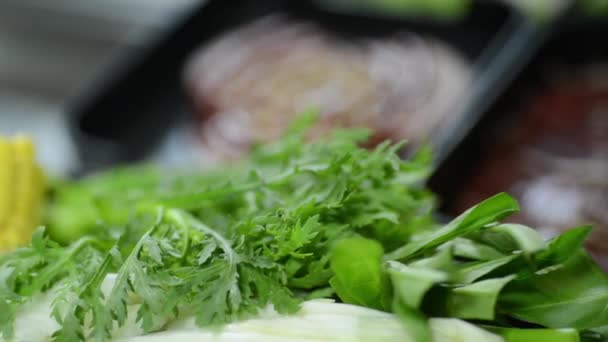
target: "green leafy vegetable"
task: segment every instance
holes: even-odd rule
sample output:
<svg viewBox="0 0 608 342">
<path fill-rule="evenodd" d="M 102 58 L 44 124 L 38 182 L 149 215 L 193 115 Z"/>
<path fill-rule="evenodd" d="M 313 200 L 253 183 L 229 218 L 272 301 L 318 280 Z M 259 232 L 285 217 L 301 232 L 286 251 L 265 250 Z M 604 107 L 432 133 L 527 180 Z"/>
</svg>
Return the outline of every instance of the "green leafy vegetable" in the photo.
<svg viewBox="0 0 608 342">
<path fill-rule="evenodd" d="M 429 322 L 425 316 L 418 310 L 407 305 L 403 305 L 397 298 L 393 305 L 393 311 L 395 314 L 401 321 L 414 342 L 429 342 L 433 341 L 433 336 Z"/>
<path fill-rule="evenodd" d="M 508 276 L 503 278 L 491 279 L 479 281 L 469 285 L 454 288 L 449 290 L 446 300 L 446 311 L 449 316 L 454 317 L 470 319 L 493 320 L 495 316 L 496 303 L 501 290 L 509 282 L 515 277 L 513 276 Z"/>
<path fill-rule="evenodd" d="M 519 208 L 515 200 L 507 194 L 501 193 L 487 200 L 468 210 L 450 223 L 444 227 L 429 235 L 429 236 L 418 241 L 414 241 L 388 254 L 387 259 L 394 260 L 398 260 L 411 258 L 429 249 L 435 248 L 446 242 L 463 235 L 477 231 L 485 226 L 519 210 Z"/>
<path fill-rule="evenodd" d="M 488 261 L 482 262 L 467 263 L 460 265 L 456 271 L 452 273 L 452 281 L 456 283 L 465 284 L 470 284 L 486 275 L 507 264 L 519 257 L 519 255 L 516 254 L 507 256 Z"/>
<path fill-rule="evenodd" d="M 487 329 L 500 335 L 505 339 L 505 342 L 526 342 L 530 341 L 547 342 L 579 342 L 580 340 L 579 332 L 575 329 L 529 329 L 513 328 L 491 327 L 486 327 Z"/>
<path fill-rule="evenodd" d="M 431 288 L 431 287 L 448 279 L 448 275 L 443 272 L 435 270 L 409 267 L 394 261 L 389 261 L 388 269 L 392 282 L 395 293 L 401 303 L 413 308 L 419 307 L 425 295 Z"/>
<path fill-rule="evenodd" d="M 491 260 L 505 256 L 501 252 L 490 246 L 483 244 L 481 244 L 469 239 L 457 238 L 450 242 L 443 245 L 446 247 L 452 249 L 454 255 L 458 257 L 470 259 L 475 260 Z"/>
<path fill-rule="evenodd" d="M 482 232 L 482 239 L 488 243 L 502 251 L 507 251 L 518 250 L 522 251 L 526 256 L 541 250 L 545 247 L 545 242 L 537 231 L 523 225 L 517 224 L 499 224 Z"/>
<path fill-rule="evenodd" d="M 135 323 L 139 334 L 157 333 L 190 318 L 203 331 L 233 327 L 237 320 L 250 334 L 254 320 L 264 332 L 270 323 L 254 319 L 271 309 L 294 328 L 302 327 L 289 319 L 305 312 L 315 297 L 355 304 L 374 320 L 350 335 L 362 338 L 407 336 L 414 341 L 578 341 L 602 341 L 608 325 L 608 278 L 581 247 L 591 228 L 577 227 L 546 243 L 531 227 L 499 222 L 519 209 L 516 200 L 504 193 L 492 196 L 442 227 L 431 218 L 436 199 L 423 185 L 431 170 L 429 150 L 423 149 L 406 161 L 398 156 L 401 144 L 384 143 L 371 150 L 358 147 L 367 135 L 364 131 L 337 131 L 315 143 L 304 143 L 306 128 L 314 118 L 305 115 L 279 143 L 257 147 L 249 159 L 233 166 L 198 172 L 169 172 L 149 167 L 117 170 L 56 186 L 47 217 L 48 230 L 36 231 L 29 246 L 0 257 L 0 332 L 6 341 L 20 333 L 15 329 L 24 309 L 45 295 L 52 297 L 47 317 L 55 324 L 43 339 L 108 341 Z"/>
<path fill-rule="evenodd" d="M 435 341 L 449 341 L 453 342 L 460 341 L 466 341 L 503 342 L 503 339 L 499 336 L 478 327 L 465 321 L 452 318 L 442 318 L 438 319 L 431 319 L 431 327 Z"/>
<path fill-rule="evenodd" d="M 145 332 L 157 331 L 173 320 L 192 314 L 199 326 L 218 325 L 255 315 L 270 303 L 279 313 L 292 313 L 298 310 L 301 299 L 331 294 L 330 285 L 342 297 L 352 296 L 357 304 L 390 310 L 391 289 L 382 261 L 385 246 L 399 246 L 407 242 L 414 232 L 435 228 L 430 216 L 434 199 L 420 184 L 428 174 L 430 157 L 420 152 L 410 161 L 402 161 L 397 154 L 401 145 L 382 144 L 373 150 L 360 149 L 357 144 L 368 135 L 359 131 L 339 131 L 315 144 L 302 144 L 308 119 L 304 119 L 279 143 L 260 147 L 240 166 L 197 173 L 167 172 L 147 168 L 121 169 L 57 187 L 49 212 L 50 235 L 66 245 L 61 246 L 38 233 L 29 247 L 2 259 L 0 266 L 8 274 L 1 295 L 8 299 L 1 330 L 8 337 L 18 308 L 36 293 L 59 287 L 54 303 L 54 317 L 62 326 L 54 335 L 56 341 L 67 341 L 80 336 L 103 340 L 133 318 Z M 112 287 L 102 295 L 102 280 L 115 273 Z M 351 253 L 351 243 L 361 248 L 356 255 Z M 130 305 L 137 305 L 136 317 L 131 317 Z M 353 268 L 351 261 L 361 262 Z"/>
<path fill-rule="evenodd" d="M 550 241 L 546 249 L 543 250 L 535 255 L 535 259 L 541 269 L 549 266 L 563 263 L 575 255 L 579 253 L 584 241 L 591 232 L 592 228 L 589 226 L 583 226 L 581 227 L 573 228 L 567 231 Z"/>
<path fill-rule="evenodd" d="M 551 328 L 574 328 L 581 329 L 599 327 L 605 325 L 608 320 L 608 278 L 590 258 L 585 252 L 580 252 L 564 263 L 540 270 L 532 277 L 514 282 L 501 297 L 501 310 L 505 310 L 515 317 Z"/>
<path fill-rule="evenodd" d="M 334 277 L 330 279 L 330 283 L 338 295 L 344 302 L 379 309 L 388 309 L 390 301 L 390 288 L 382 267 L 383 248 L 380 244 L 372 240 L 356 237 L 340 240 L 334 246 L 332 252 L 330 261 L 331 267 L 334 272 Z"/>
</svg>

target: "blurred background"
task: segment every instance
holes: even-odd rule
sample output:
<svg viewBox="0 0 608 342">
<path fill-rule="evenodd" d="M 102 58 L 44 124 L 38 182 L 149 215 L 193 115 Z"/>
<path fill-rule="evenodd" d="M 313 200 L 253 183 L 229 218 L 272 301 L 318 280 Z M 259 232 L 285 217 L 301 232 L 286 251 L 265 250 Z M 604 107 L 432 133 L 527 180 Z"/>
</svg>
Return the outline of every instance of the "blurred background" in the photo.
<svg viewBox="0 0 608 342">
<path fill-rule="evenodd" d="M 321 133 L 335 126 L 367 126 L 375 132 L 370 145 L 386 139 L 408 139 L 410 150 L 427 143 L 434 148 L 436 169 L 429 184 L 440 196 L 443 212 L 452 216 L 495 192 L 508 191 L 520 199 L 524 211 L 513 220 L 540 227 L 547 236 L 577 224 L 592 223 L 599 227 L 590 249 L 598 251 L 608 250 L 604 237 L 608 228 L 608 47 L 604 42 L 608 29 L 608 0 L 308 0 L 295 2 L 286 0 L 136 0 L 76 1 L 0 0 L 0 135 L 28 134 L 35 140 L 39 161 L 49 174 L 68 178 L 127 163 L 150 161 L 173 167 L 206 167 L 244 157 L 253 143 L 277 139 L 299 112 L 313 108 L 321 113 L 315 132 Z"/>
<path fill-rule="evenodd" d="M 39 157 L 46 168 L 59 174 L 66 174 L 78 165 L 75 147 L 68 133 L 68 109 L 70 101 L 78 97 L 88 85 L 112 70 L 112 66 L 125 57 L 139 53 L 173 26 L 191 10 L 199 1 L 191 0 L 141 0 L 90 2 L 74 0 L 43 1 L 29 0 L 0 0 L 0 134 L 7 134 L 24 131 L 32 135 L 38 143 Z"/>
</svg>

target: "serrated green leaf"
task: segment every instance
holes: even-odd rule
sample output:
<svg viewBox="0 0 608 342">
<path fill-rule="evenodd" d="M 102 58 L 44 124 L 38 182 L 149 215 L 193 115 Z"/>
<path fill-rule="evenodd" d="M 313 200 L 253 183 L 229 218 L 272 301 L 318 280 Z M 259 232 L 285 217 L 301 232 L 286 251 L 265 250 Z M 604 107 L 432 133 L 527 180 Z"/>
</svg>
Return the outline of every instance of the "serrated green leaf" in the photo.
<svg viewBox="0 0 608 342">
<path fill-rule="evenodd" d="M 210 258 L 212 254 L 217 248 L 217 242 L 214 240 L 209 240 L 205 245 L 201 251 L 198 256 L 198 264 L 201 265 L 205 264 Z"/>
<path fill-rule="evenodd" d="M 21 302 L 21 298 L 16 294 L 7 288 L 0 284 L 0 336 L 7 340 L 13 337 L 14 331 L 13 323 L 16 318 L 17 309 Z"/>
<path fill-rule="evenodd" d="M 162 254 L 158 241 L 157 241 L 149 236 L 144 239 L 142 248 L 144 248 L 150 257 L 153 261 L 160 265 L 162 265 Z"/>
</svg>

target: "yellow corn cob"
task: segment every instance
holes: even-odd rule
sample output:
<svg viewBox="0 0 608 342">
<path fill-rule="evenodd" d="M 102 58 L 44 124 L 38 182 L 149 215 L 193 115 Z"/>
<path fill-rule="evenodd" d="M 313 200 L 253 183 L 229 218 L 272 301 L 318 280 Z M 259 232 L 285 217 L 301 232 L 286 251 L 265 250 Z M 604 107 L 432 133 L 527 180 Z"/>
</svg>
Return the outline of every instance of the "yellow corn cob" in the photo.
<svg viewBox="0 0 608 342">
<path fill-rule="evenodd" d="M 13 198 L 13 173 L 14 171 L 12 165 L 14 164 L 12 147 L 10 142 L 7 138 L 0 137 L 0 235 L 7 227 L 7 222 L 9 215 L 12 211 L 12 203 L 11 198 Z"/>
<path fill-rule="evenodd" d="M 45 182 L 43 173 L 35 160 L 34 146 L 29 138 L 22 136 L 18 136 L 12 139 L 0 138 L 0 252 L 9 251 L 28 242 L 33 231 L 40 222 L 41 208 L 44 194 Z"/>
</svg>

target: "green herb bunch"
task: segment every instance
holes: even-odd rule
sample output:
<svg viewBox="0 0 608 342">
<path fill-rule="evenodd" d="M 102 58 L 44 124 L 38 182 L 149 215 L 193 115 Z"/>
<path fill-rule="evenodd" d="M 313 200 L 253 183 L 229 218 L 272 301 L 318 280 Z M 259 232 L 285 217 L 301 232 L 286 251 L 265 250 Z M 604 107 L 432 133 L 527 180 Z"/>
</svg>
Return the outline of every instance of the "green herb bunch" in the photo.
<svg viewBox="0 0 608 342">
<path fill-rule="evenodd" d="M 384 144 L 372 151 L 357 148 L 357 144 L 368 135 L 361 131 L 339 132 L 317 144 L 302 144 L 302 137 L 310 117 L 306 117 L 279 143 L 258 148 L 245 164 L 201 174 L 181 174 L 164 177 L 151 169 L 119 170 L 60 187 L 50 214 L 51 233 L 67 240 L 61 230 L 64 225 L 82 230 L 86 235 L 64 247 L 48 239 L 39 231 L 33 238 L 31 246 L 4 257 L 1 264 L 6 283 L 0 294 L 5 300 L 1 309 L 3 334 L 10 336 L 12 320 L 20 304 L 35 294 L 54 287 L 60 289 L 54 304 L 54 317 L 63 327 L 53 335 L 57 341 L 71 341 L 88 337 L 100 341 L 110 338 L 115 325 L 123 325 L 127 318 L 127 303 L 134 300 L 141 304 L 136 317 L 146 332 L 161 329 L 163 324 L 182 315 L 195 315 L 198 324 L 202 326 L 225 323 L 252 315 L 269 303 L 280 313 L 295 313 L 301 300 L 318 296 L 331 296 L 333 291 L 328 284 L 333 275 L 329 262 L 330 249 L 335 241 L 359 234 L 395 246 L 405 243 L 414 229 L 431 227 L 432 196 L 418 186 L 428 172 L 428 153 L 408 162 L 401 161 L 395 153 L 400 145 Z M 101 286 L 108 273 L 116 272 L 116 280 L 110 293 L 103 297 Z"/>
<path fill-rule="evenodd" d="M 430 171 L 430 153 L 423 149 L 407 161 L 397 156 L 402 144 L 383 143 L 371 151 L 357 147 L 369 134 L 360 130 L 337 131 L 315 143 L 302 143 L 313 116 L 303 116 L 279 143 L 257 147 L 249 159 L 237 165 L 201 172 L 169 173 L 149 167 L 117 170 L 58 186 L 47 217 L 49 229 L 36 231 L 29 246 L 0 257 L 0 330 L 5 339 L 13 335 L 13 323 L 22 305 L 47 290 L 54 293 L 52 316 L 61 326 L 53 335 L 54 341 L 107 340 L 131 317 L 147 332 L 160 330 L 176 319 L 194 315 L 199 326 L 216 326 L 254 316 L 269 304 L 282 315 L 297 312 L 302 301 L 317 298 L 336 298 L 340 301 L 395 313 L 416 341 L 432 341 L 429 317 L 453 317 L 465 319 L 503 336 L 508 341 L 577 341 L 582 338 L 601 340 L 608 321 L 608 279 L 581 247 L 591 228 L 578 227 L 546 243 L 532 228 L 498 222 L 519 209 L 514 198 L 500 193 L 467 211 L 446 225 L 438 225 L 431 217 L 436 199 L 422 186 Z M 112 277 L 110 289 L 103 290 L 108 277 Z M 137 304 L 136 313 L 127 309 L 131 304 Z"/>
</svg>

